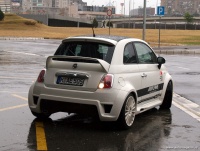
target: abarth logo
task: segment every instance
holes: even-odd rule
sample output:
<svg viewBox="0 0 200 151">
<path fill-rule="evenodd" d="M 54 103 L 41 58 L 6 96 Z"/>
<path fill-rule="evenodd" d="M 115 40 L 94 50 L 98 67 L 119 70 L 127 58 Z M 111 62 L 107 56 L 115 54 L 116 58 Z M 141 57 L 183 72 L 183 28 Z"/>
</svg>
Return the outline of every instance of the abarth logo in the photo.
<svg viewBox="0 0 200 151">
<path fill-rule="evenodd" d="M 149 87 L 148 92 L 153 92 L 158 90 L 160 88 L 158 87 L 160 86 L 157 85 Z"/>
<path fill-rule="evenodd" d="M 76 69 L 78 65 L 77 64 L 73 64 L 72 68 L 75 69 Z"/>
</svg>

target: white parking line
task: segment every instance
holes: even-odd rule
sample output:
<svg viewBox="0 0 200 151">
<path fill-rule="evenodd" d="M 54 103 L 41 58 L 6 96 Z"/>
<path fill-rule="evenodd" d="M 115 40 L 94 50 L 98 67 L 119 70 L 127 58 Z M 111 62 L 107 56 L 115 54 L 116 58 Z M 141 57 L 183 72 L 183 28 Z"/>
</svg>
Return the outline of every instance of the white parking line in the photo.
<svg viewBox="0 0 200 151">
<path fill-rule="evenodd" d="M 14 93 L 21 94 L 27 94 L 28 92 L 29 91 L 25 92 L 17 92 L 5 91 L 0 91 L 0 93 L 7 93 L 16 94 Z"/>
<path fill-rule="evenodd" d="M 19 52 L 13 51 L 6 51 L 4 52 L 15 53 L 27 55 L 36 56 L 42 56 L 40 55 L 29 53 Z"/>
<path fill-rule="evenodd" d="M 175 93 L 174 94 L 173 101 L 173 105 L 174 105 L 178 108 L 185 112 L 197 120 L 200 121 L 200 107 L 199 105 L 194 103 L 189 100 L 186 99 Z"/>
<path fill-rule="evenodd" d="M 187 70 L 191 70 L 189 68 L 179 67 L 176 68 Z"/>
<path fill-rule="evenodd" d="M 29 104 L 21 104 L 23 105 L 19 105 L 5 108 L 0 109 L 0 112 L 14 109 L 24 107 L 28 105 Z"/>
<path fill-rule="evenodd" d="M 0 76 L 0 79 L 35 79 L 35 77 L 9 77 L 5 76 L 4 78 L 4 76 Z"/>
<path fill-rule="evenodd" d="M 18 105 L 10 107 L 4 108 L 0 108 L 0 112 L 14 109 L 24 107 L 28 105 L 27 102 L 26 104 Z M 22 100 L 28 101 L 28 99 L 24 97 L 20 96 L 16 94 L 12 94 L 12 96 L 19 98 Z"/>
<path fill-rule="evenodd" d="M 28 101 L 28 99 L 24 97 L 20 96 L 16 94 L 12 94 L 12 96 L 19 98 L 23 100 Z"/>
</svg>

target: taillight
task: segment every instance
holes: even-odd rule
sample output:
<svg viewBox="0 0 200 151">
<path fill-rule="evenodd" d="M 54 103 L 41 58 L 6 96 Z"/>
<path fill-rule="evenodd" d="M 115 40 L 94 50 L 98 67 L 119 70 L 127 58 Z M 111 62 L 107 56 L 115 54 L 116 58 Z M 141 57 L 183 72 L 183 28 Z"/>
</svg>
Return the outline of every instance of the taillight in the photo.
<svg viewBox="0 0 200 151">
<path fill-rule="evenodd" d="M 113 81 L 113 75 L 112 74 L 108 74 L 104 76 L 101 80 L 98 87 L 99 89 L 110 88 L 112 87 Z"/>
<path fill-rule="evenodd" d="M 41 70 L 41 71 L 38 77 L 37 82 L 41 83 L 45 82 L 44 81 L 45 70 Z"/>
</svg>

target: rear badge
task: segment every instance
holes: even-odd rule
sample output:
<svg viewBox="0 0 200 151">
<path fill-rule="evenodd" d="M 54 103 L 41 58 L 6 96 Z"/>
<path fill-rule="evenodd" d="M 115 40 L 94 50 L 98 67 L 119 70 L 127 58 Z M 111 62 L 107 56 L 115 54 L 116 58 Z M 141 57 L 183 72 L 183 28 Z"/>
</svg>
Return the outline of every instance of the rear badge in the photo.
<svg viewBox="0 0 200 151">
<path fill-rule="evenodd" d="M 77 64 L 73 64 L 72 68 L 75 69 L 77 68 Z"/>
</svg>

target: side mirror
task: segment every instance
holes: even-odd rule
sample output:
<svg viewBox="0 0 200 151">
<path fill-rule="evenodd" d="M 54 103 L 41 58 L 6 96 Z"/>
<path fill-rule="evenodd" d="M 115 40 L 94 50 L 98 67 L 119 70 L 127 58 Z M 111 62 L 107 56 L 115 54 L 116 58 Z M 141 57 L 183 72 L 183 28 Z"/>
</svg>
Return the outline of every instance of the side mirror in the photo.
<svg viewBox="0 0 200 151">
<path fill-rule="evenodd" d="M 162 57 L 158 57 L 157 60 L 158 65 L 159 63 L 158 68 L 160 69 L 162 64 L 166 63 L 165 62 L 165 59 Z"/>
</svg>

